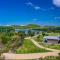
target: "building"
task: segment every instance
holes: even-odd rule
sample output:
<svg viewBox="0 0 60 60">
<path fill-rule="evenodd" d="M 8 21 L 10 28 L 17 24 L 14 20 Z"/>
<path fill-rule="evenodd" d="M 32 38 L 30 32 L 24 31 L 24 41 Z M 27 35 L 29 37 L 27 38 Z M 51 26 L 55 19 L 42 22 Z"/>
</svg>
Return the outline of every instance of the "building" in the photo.
<svg viewBox="0 0 60 60">
<path fill-rule="evenodd" d="M 45 36 L 44 38 L 44 42 L 47 43 L 52 44 L 56 44 L 60 43 L 60 37 L 58 36 Z"/>
<path fill-rule="evenodd" d="M 20 30 L 21 29 L 15 29 L 15 31 L 17 34 Z"/>
<path fill-rule="evenodd" d="M 28 34 L 29 29 L 15 29 L 15 31 L 17 34 L 20 30 L 20 32 L 25 32 L 25 34 Z M 36 35 L 40 33 L 40 31 L 35 30 L 31 29 L 33 30 L 29 30 Z"/>
</svg>

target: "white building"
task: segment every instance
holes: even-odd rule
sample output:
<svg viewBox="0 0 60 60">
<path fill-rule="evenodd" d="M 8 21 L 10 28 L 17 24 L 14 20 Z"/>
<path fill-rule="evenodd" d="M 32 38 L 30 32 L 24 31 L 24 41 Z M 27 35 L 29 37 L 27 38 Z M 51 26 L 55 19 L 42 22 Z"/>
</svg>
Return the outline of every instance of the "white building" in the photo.
<svg viewBox="0 0 60 60">
<path fill-rule="evenodd" d="M 45 43 L 56 44 L 60 43 L 60 37 L 58 36 L 46 36 L 45 35 L 44 40 Z"/>
</svg>

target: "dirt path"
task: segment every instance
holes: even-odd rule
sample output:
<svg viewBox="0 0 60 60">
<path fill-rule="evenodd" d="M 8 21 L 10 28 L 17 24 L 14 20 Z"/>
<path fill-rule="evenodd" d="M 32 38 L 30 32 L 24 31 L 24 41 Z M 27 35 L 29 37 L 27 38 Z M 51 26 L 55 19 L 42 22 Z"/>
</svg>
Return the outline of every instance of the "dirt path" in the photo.
<svg viewBox="0 0 60 60">
<path fill-rule="evenodd" d="M 16 54 L 8 53 L 4 53 L 3 55 L 5 58 L 5 60 L 9 60 L 12 59 L 10 60 L 17 59 L 15 60 L 22 59 L 34 59 L 43 58 L 47 56 L 58 56 L 58 53 L 56 52 L 47 52 L 45 53 L 39 53 L 27 54 Z"/>
</svg>

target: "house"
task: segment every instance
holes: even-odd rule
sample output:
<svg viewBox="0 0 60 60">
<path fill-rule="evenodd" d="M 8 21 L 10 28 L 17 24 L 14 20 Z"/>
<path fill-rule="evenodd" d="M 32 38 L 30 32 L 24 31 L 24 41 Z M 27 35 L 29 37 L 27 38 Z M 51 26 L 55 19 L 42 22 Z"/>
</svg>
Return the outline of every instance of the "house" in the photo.
<svg viewBox="0 0 60 60">
<path fill-rule="evenodd" d="M 44 38 L 44 42 L 47 43 L 52 44 L 56 44 L 60 43 L 60 37 L 58 36 L 45 36 Z"/>
</svg>

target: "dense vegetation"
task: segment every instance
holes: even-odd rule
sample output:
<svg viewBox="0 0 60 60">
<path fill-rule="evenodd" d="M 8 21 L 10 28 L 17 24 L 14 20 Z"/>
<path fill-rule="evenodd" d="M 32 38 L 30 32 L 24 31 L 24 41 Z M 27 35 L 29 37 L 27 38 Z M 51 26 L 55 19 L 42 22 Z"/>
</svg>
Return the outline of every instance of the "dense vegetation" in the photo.
<svg viewBox="0 0 60 60">
<path fill-rule="evenodd" d="M 42 32 L 42 36 L 39 37 L 39 36 L 37 38 L 38 41 L 40 40 L 42 42 L 42 38 L 43 38 L 43 36 L 49 35 L 48 34 L 46 34 L 46 31 L 47 33 L 53 33 L 54 34 L 54 33 L 60 34 L 60 27 L 55 27 L 55 26 L 44 26 L 43 27 L 35 24 L 30 24 L 25 26 L 12 25 L 12 26 L 0 26 L 0 53 L 9 52 L 11 51 L 11 52 L 16 52 L 16 50 L 18 50 L 20 48 L 23 49 L 23 47 L 27 47 L 22 45 L 24 45 L 24 42 L 26 45 L 27 41 L 25 42 L 25 40 L 24 39 L 25 37 L 28 37 L 28 36 L 34 36 L 35 35 L 35 32 L 31 30 L 35 30 L 35 31 L 38 31 L 38 33 L 37 34 L 39 34 L 40 31 Z M 29 29 L 29 30 L 27 34 L 25 33 L 25 31 L 19 31 L 19 32 L 16 32 L 15 29 L 18 29 L 21 30 L 21 29 L 24 30 L 24 29 Z M 34 46 L 31 46 L 31 49 L 32 49 L 32 47 L 34 48 L 32 51 L 32 52 L 35 52 L 35 49 L 37 49 Z M 29 49 L 28 47 L 30 47 L 28 43 L 28 47 L 26 48 L 27 51 L 27 48 Z M 39 49 L 38 50 L 36 50 L 36 52 L 40 51 Z M 29 43 L 29 42 L 28 42 Z M 22 47 L 22 48 L 21 48 Z M 29 52 L 30 52 L 30 51 Z"/>
</svg>

